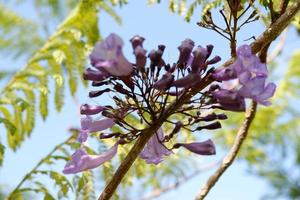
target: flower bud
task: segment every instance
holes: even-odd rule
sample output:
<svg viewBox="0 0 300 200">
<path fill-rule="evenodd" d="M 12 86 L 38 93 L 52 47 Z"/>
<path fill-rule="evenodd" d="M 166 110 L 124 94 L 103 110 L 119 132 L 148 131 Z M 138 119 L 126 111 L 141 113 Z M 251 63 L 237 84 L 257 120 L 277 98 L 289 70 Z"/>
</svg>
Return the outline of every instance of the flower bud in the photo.
<svg viewBox="0 0 300 200">
<path fill-rule="evenodd" d="M 215 155 L 216 153 L 215 146 L 213 142 L 210 139 L 203 142 L 185 143 L 178 143 L 173 146 L 173 150 L 174 149 L 181 147 L 181 146 L 194 153 L 201 155 Z"/>
<path fill-rule="evenodd" d="M 221 61 L 221 57 L 220 56 L 216 56 L 212 59 L 207 61 L 206 64 L 209 65 L 214 64 L 220 61 Z"/>
<path fill-rule="evenodd" d="M 168 73 L 164 74 L 162 78 L 155 82 L 155 85 L 154 83 L 153 88 L 160 90 L 165 90 L 169 88 L 174 80 L 174 75 L 171 75 L 173 74 L 166 72 Z"/>
<path fill-rule="evenodd" d="M 178 63 L 183 65 L 187 63 L 189 58 L 190 58 L 191 53 L 194 47 L 194 42 L 190 39 L 185 39 L 178 48 L 179 52 L 180 52 L 179 56 Z"/>
<path fill-rule="evenodd" d="M 210 124 L 203 126 L 197 127 L 196 130 L 201 130 L 205 129 L 210 130 L 218 129 L 222 127 L 220 122 L 216 121 L 218 122 L 214 122 Z"/>
<path fill-rule="evenodd" d="M 132 43 L 132 48 L 135 49 L 139 46 L 142 47 L 143 47 L 143 43 L 145 39 L 145 38 L 142 37 L 138 35 L 135 35 L 134 37 L 130 39 L 131 45 Z"/>
<path fill-rule="evenodd" d="M 108 74 L 102 71 L 100 71 L 92 70 L 91 68 L 87 68 L 84 72 L 83 75 L 83 79 L 86 80 L 97 81 L 101 81 L 105 79 L 108 75 Z"/>
<path fill-rule="evenodd" d="M 97 114 L 107 109 L 105 106 L 92 106 L 87 104 L 83 104 L 82 106 L 81 104 L 80 110 L 80 114 L 91 115 Z"/>
<path fill-rule="evenodd" d="M 89 93 L 89 97 L 94 98 L 92 97 L 97 97 L 101 95 L 106 92 L 110 92 L 111 90 L 108 88 L 107 88 L 103 90 L 91 91 Z"/>
</svg>

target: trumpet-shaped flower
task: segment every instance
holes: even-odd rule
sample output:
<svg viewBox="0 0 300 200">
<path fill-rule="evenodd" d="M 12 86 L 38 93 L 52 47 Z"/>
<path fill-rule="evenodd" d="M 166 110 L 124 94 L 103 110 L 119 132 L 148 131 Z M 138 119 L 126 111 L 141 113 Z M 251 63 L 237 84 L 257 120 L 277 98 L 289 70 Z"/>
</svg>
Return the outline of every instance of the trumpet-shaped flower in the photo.
<svg viewBox="0 0 300 200">
<path fill-rule="evenodd" d="M 65 174 L 69 174 L 76 173 L 95 168 L 101 165 L 105 162 L 112 159 L 116 154 L 117 153 L 118 145 L 118 141 L 117 143 L 105 152 L 101 154 L 97 155 L 89 155 L 83 147 L 82 147 L 75 151 L 75 152 L 72 156 L 71 160 L 65 165 L 63 172 Z"/>
<path fill-rule="evenodd" d="M 163 161 L 163 157 L 172 154 L 172 151 L 167 149 L 162 143 L 161 143 L 164 137 L 164 135 L 161 127 L 150 139 L 146 145 L 146 146 L 142 152 L 140 153 L 140 157 L 145 160 L 148 164 L 158 164 Z"/>
<path fill-rule="evenodd" d="M 81 118 L 81 129 L 79 134 L 77 138 L 78 141 L 81 142 L 81 143 L 86 141 L 89 133 L 101 131 L 112 127 L 115 123 L 113 119 L 109 118 L 104 119 L 100 120 L 93 120 L 92 117 L 91 117 L 87 115 L 87 116 Z"/>
<path fill-rule="evenodd" d="M 237 93 L 234 90 L 235 95 L 231 94 L 227 91 L 229 98 L 238 99 L 233 97 L 237 95 L 243 98 L 250 98 L 259 103 L 263 105 L 267 106 L 271 104 L 268 100 L 268 98 L 273 97 L 276 87 L 274 83 L 265 84 L 268 73 L 267 69 L 266 64 L 260 62 L 258 57 L 252 53 L 250 46 L 246 45 L 241 45 L 237 50 L 237 58 L 234 63 L 227 67 L 223 67 L 219 69 L 215 70 L 212 76 L 218 81 L 226 81 L 231 80 L 236 78 L 240 84 L 240 87 Z M 226 96 L 223 89 L 223 91 L 217 91 L 222 97 Z M 213 95 L 218 95 L 217 93 Z M 239 102 L 242 103 L 242 101 Z M 235 105 L 238 106 L 238 104 Z"/>
<path fill-rule="evenodd" d="M 244 84 L 239 90 L 239 95 L 240 95 L 247 98 L 251 98 L 257 102 L 263 105 L 267 106 L 271 105 L 271 102 L 267 99 L 273 96 L 276 88 L 276 85 L 273 83 L 265 84 L 265 77 L 261 77 L 259 76 L 250 79 L 247 81 L 245 80 Z"/>
<path fill-rule="evenodd" d="M 124 56 L 122 52 L 123 42 L 121 38 L 117 35 L 112 33 L 106 38 L 103 41 L 97 42 L 95 47 L 90 55 L 91 63 L 93 66 L 101 71 L 102 70 L 106 71 L 108 73 L 113 76 L 126 76 L 131 74 L 133 70 L 132 64 L 128 62 L 128 61 Z"/>
</svg>

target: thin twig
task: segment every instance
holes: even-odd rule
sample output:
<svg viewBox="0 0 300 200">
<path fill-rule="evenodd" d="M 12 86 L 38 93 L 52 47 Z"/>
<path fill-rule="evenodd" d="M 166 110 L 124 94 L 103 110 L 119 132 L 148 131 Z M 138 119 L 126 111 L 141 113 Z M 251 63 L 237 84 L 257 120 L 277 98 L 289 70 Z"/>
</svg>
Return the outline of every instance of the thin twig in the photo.
<svg viewBox="0 0 300 200">
<path fill-rule="evenodd" d="M 121 181 L 128 171 L 144 147 L 147 142 L 156 131 L 170 115 L 172 115 L 174 111 L 188 101 L 200 91 L 205 88 L 214 81 L 210 74 L 203 78 L 203 81 L 194 87 L 190 91 L 183 95 L 176 101 L 168 106 L 165 110 L 164 114 L 150 126 L 141 132 L 141 136 L 137 140 L 130 151 L 124 159 L 113 176 L 104 189 L 98 200 L 106 200 L 110 199 L 117 188 Z M 289 8 L 286 11 L 281 17 L 264 32 L 257 40 L 252 43 L 251 47 L 253 53 L 256 53 L 266 45 L 273 41 L 289 24 L 291 20 L 296 14 L 299 10 L 300 6 L 300 2 L 298 1 Z M 233 59 L 229 59 L 224 65 L 227 65 L 233 62 Z"/>
<path fill-rule="evenodd" d="M 174 183 L 167 186 L 163 188 L 159 188 L 155 189 L 149 194 L 141 199 L 144 200 L 151 200 L 160 196 L 177 188 L 194 178 L 201 173 L 205 172 L 212 169 L 220 164 L 220 160 L 219 162 L 211 163 L 203 167 L 196 170 L 191 174 L 182 178 Z"/>
<path fill-rule="evenodd" d="M 247 110 L 244 121 L 238 132 L 233 145 L 220 166 L 215 172 L 208 180 L 205 185 L 201 188 L 200 193 L 196 196 L 196 200 L 200 200 L 204 199 L 209 192 L 222 175 L 226 170 L 229 166 L 230 167 L 236 157 L 243 142 L 247 136 L 249 128 L 255 116 L 257 104 L 253 101 L 252 102 L 251 107 Z M 269 47 L 271 43 L 271 40 L 270 42 L 265 44 L 261 49 L 259 53 L 259 57 L 261 61 L 265 63 L 267 60 L 267 52 Z M 279 18 L 277 17 L 272 19 L 272 26 L 276 23 Z M 283 47 L 277 47 L 281 49 Z M 299 9 L 299 4 L 298 6 L 298 11 Z"/>
<path fill-rule="evenodd" d="M 205 185 L 201 188 L 200 193 L 196 196 L 196 200 L 203 200 L 210 190 L 215 184 L 226 170 L 233 162 L 237 155 L 240 149 L 243 142 L 247 136 L 249 128 L 255 116 L 257 104 L 253 101 L 250 107 L 246 112 L 244 121 L 238 132 L 233 145 L 228 153 L 224 158 L 221 164 L 217 170 L 215 172 L 208 180 Z"/>
<path fill-rule="evenodd" d="M 296 2 L 288 8 L 284 14 L 276 20 L 277 21 L 273 24 L 257 38 L 255 42 L 253 42 L 251 46 L 252 50 L 252 52 L 257 53 L 261 48 L 275 39 L 290 23 L 293 17 L 296 15 L 300 8 L 300 1 L 298 1 Z"/>
<path fill-rule="evenodd" d="M 290 0 L 282 0 L 280 6 L 280 14 L 283 14 L 285 11 L 288 5 Z"/>
<path fill-rule="evenodd" d="M 283 48 L 286 41 L 288 30 L 289 29 L 285 29 L 282 33 L 278 42 L 273 51 L 268 55 L 267 59 L 267 63 L 269 63 L 273 61 L 281 52 Z"/>
</svg>

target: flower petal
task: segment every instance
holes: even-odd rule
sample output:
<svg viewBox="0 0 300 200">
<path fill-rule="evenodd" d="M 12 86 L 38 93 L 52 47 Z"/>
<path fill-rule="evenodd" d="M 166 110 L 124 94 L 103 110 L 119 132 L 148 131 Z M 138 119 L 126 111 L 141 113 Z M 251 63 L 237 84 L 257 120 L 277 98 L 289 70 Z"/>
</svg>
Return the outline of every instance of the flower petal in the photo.
<svg viewBox="0 0 300 200">
<path fill-rule="evenodd" d="M 72 159 L 68 162 L 64 168 L 63 173 L 65 174 L 69 174 L 76 173 L 95 168 L 99 166 L 105 162 L 112 159 L 116 154 L 117 152 L 119 142 L 117 142 L 117 143 L 105 152 L 101 154 L 97 155 L 88 155 L 86 151 L 85 151 L 82 146 L 80 149 L 76 150 L 74 154 L 72 155 Z"/>
<path fill-rule="evenodd" d="M 200 74 L 196 73 L 191 73 L 186 76 L 182 78 L 176 80 L 172 83 L 172 87 L 173 86 L 180 88 L 186 88 L 186 89 L 191 87 L 200 82 L 201 81 L 201 77 Z"/>
<path fill-rule="evenodd" d="M 166 147 L 162 145 L 160 141 L 162 141 L 163 137 L 163 132 L 161 128 L 157 131 L 157 133 L 152 136 L 146 145 L 146 146 L 142 152 L 140 153 L 140 157 L 145 160 L 149 164 L 159 164 L 162 160 L 163 162 L 163 157 L 166 156 L 170 155 L 172 152 L 172 151 L 165 148 Z"/>
<path fill-rule="evenodd" d="M 106 38 L 102 41 L 96 43 L 95 47 L 90 55 L 91 63 L 96 68 L 105 70 L 107 72 L 111 75 L 116 76 L 125 76 L 129 75 L 133 71 L 133 67 L 132 66 L 124 56 L 122 52 L 123 42 L 121 38 L 117 35 L 112 33 Z"/>
</svg>

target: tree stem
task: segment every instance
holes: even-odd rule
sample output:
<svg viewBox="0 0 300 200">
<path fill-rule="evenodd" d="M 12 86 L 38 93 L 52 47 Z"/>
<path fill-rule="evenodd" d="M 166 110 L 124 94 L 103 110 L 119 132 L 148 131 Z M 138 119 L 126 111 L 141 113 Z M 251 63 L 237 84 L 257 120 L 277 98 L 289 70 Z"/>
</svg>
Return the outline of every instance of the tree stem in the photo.
<svg viewBox="0 0 300 200">
<path fill-rule="evenodd" d="M 227 155 L 226 155 L 218 169 L 215 172 L 208 180 L 205 185 L 201 188 L 200 193 L 196 196 L 195 200 L 201 200 L 205 198 L 208 193 L 215 184 L 226 170 L 233 162 L 237 155 L 240 149 L 243 142 L 247 136 L 249 128 L 255 116 L 257 104 L 253 101 L 250 107 L 247 111 L 245 115 L 246 116 L 244 121 L 238 132 L 233 145 Z"/>
</svg>

